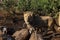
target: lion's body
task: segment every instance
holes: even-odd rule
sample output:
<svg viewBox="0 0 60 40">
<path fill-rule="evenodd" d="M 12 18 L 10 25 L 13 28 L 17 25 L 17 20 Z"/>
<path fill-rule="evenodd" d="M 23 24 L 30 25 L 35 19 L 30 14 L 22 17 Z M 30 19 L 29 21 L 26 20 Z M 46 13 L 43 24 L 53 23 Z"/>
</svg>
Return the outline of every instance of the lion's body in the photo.
<svg viewBox="0 0 60 40">
<path fill-rule="evenodd" d="M 47 19 L 47 23 L 48 27 L 52 27 L 51 26 L 53 22 L 53 18 L 49 16 L 40 16 L 42 20 L 46 21 Z"/>
</svg>

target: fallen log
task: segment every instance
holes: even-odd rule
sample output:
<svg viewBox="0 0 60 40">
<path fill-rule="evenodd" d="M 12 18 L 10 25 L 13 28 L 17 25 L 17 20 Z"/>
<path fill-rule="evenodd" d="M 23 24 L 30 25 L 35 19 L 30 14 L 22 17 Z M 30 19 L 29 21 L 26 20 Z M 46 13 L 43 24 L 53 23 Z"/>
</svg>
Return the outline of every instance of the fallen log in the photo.
<svg viewBox="0 0 60 40">
<path fill-rule="evenodd" d="M 41 34 L 37 34 L 37 32 L 35 30 L 31 35 L 30 39 L 28 40 L 43 40 L 42 35 Z"/>
<path fill-rule="evenodd" d="M 29 33 L 27 29 L 23 29 L 21 30 L 16 32 L 11 36 L 15 37 L 15 40 L 28 40 L 29 39 L 28 36 L 29 38 Z"/>
</svg>

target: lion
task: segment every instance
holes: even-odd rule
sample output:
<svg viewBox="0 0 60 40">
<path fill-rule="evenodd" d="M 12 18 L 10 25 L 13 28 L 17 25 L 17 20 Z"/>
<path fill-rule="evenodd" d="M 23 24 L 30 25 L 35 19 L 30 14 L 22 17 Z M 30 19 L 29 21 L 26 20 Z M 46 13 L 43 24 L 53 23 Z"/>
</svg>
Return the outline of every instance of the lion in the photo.
<svg viewBox="0 0 60 40">
<path fill-rule="evenodd" d="M 28 21 L 30 16 L 32 20 L 33 12 L 29 11 L 25 11 L 27 12 L 24 12 L 24 19 L 26 26 L 27 24 L 27 29 L 31 30 L 29 31 L 31 34 L 32 28 L 32 27 Z"/>
<path fill-rule="evenodd" d="M 37 14 L 32 13 L 34 12 L 28 11 L 26 12 L 24 12 L 24 20 L 27 26 L 27 27 L 30 31 L 31 33 L 32 29 L 35 30 L 36 28 L 41 29 L 42 32 L 46 31 L 45 32 L 49 30 L 54 30 L 52 31 L 56 30 L 54 28 L 54 19 L 52 17 L 48 16 L 40 16 Z"/>
</svg>

